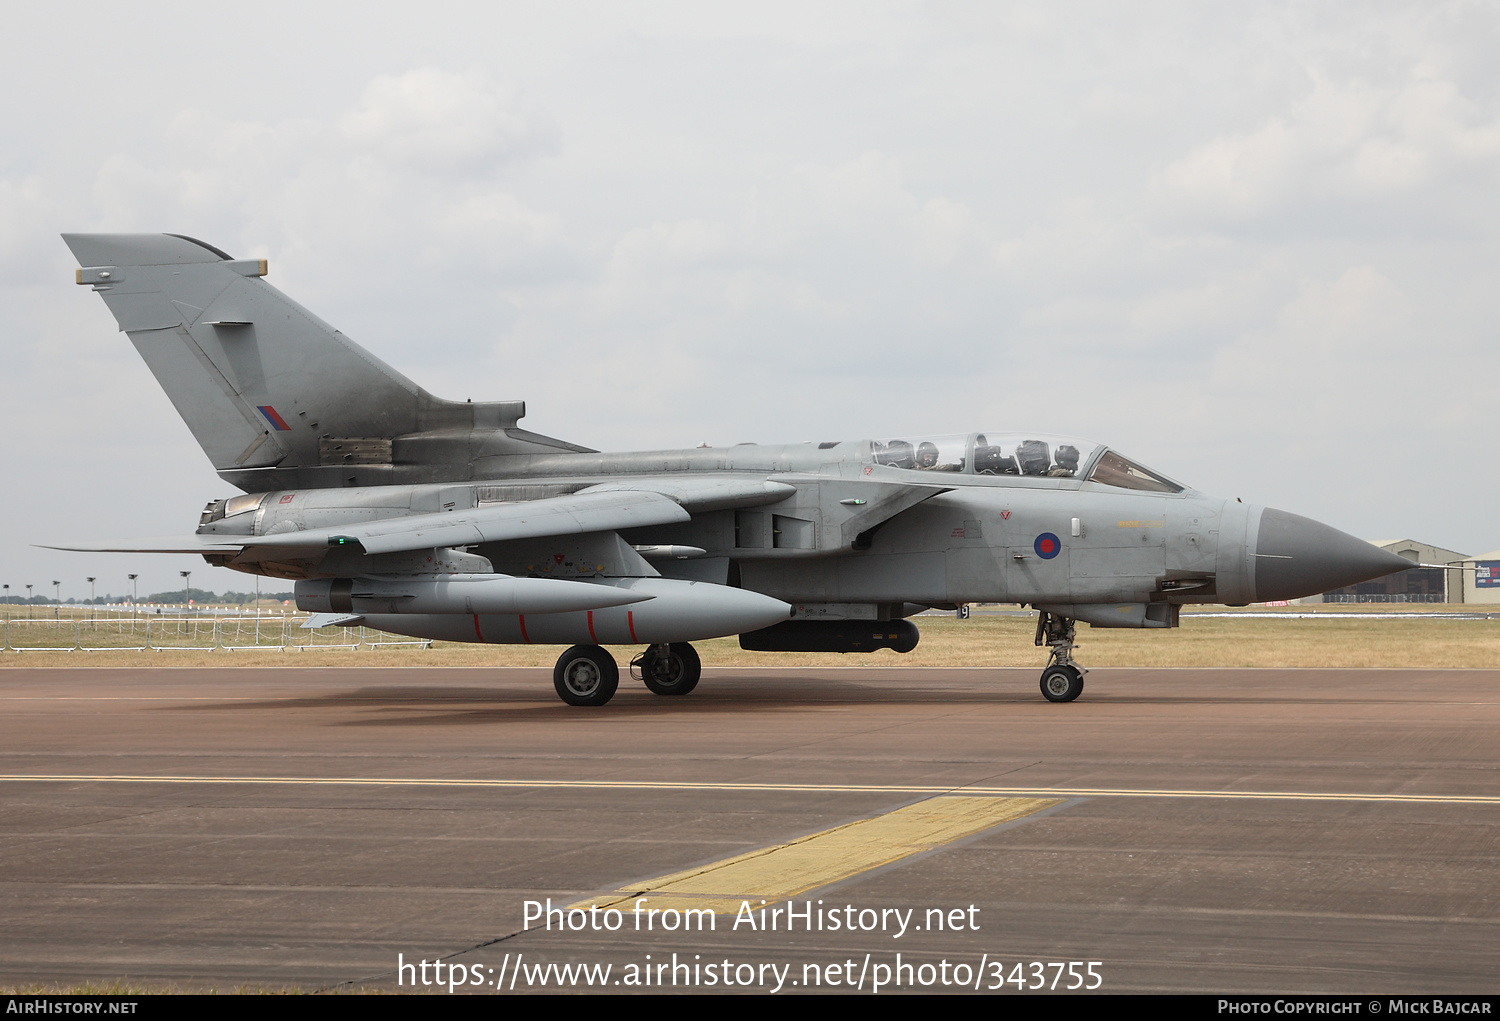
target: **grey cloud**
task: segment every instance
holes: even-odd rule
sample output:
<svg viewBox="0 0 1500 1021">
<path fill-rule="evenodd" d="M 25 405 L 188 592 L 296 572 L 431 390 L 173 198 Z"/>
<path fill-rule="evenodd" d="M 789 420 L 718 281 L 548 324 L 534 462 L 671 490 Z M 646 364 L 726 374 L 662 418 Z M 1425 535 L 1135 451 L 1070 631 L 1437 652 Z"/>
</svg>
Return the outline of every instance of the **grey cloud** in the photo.
<svg viewBox="0 0 1500 1021">
<path fill-rule="evenodd" d="M 383 159 L 448 178 L 457 172 L 491 171 L 513 160 L 557 152 L 559 145 L 557 126 L 542 112 L 527 104 L 518 85 L 495 83 L 481 68 L 455 74 L 439 68 L 422 68 L 399 75 L 384 75 L 373 79 L 365 89 L 358 108 L 341 118 L 338 132 L 353 148 L 376 154 Z"/>
</svg>

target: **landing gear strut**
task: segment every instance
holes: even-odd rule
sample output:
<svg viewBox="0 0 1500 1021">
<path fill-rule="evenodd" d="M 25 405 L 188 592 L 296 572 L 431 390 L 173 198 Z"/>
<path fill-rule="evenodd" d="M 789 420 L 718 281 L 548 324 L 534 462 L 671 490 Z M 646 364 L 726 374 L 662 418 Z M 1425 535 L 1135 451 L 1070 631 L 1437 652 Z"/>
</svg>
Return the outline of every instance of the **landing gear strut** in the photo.
<svg viewBox="0 0 1500 1021">
<path fill-rule="evenodd" d="M 1071 654 L 1075 644 L 1075 620 L 1040 611 L 1034 643 L 1038 646 L 1047 645 L 1049 652 L 1049 661 L 1041 676 L 1040 689 L 1045 698 L 1053 702 L 1069 702 L 1078 698 L 1084 689 L 1083 675 L 1086 671 L 1075 664 Z"/>
<path fill-rule="evenodd" d="M 557 694 L 567 704 L 575 706 L 602 706 L 610 700 L 617 690 L 619 678 L 618 668 L 612 656 L 600 646 L 577 645 L 570 648 L 559 658 L 554 670 L 554 683 Z"/>
<path fill-rule="evenodd" d="M 631 674 L 645 683 L 649 690 L 658 695 L 669 696 L 686 695 L 696 687 L 701 675 L 701 659 L 689 643 L 653 644 L 630 663 Z"/>
</svg>

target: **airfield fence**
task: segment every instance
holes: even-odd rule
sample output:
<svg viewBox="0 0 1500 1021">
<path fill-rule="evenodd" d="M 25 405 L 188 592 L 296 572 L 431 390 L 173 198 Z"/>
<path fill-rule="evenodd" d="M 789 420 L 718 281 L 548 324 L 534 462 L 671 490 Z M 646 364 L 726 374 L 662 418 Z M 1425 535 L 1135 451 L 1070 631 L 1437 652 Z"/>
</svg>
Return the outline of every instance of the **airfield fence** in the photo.
<svg viewBox="0 0 1500 1021">
<path fill-rule="evenodd" d="M 0 651 L 32 652 L 113 651 L 265 651 L 352 650 L 397 646 L 419 646 L 430 649 L 431 641 L 393 635 L 363 626 L 302 628 L 306 616 L 216 616 L 204 615 L 173 617 L 140 615 L 108 618 L 11 619 L 4 622 L 4 642 Z"/>
</svg>

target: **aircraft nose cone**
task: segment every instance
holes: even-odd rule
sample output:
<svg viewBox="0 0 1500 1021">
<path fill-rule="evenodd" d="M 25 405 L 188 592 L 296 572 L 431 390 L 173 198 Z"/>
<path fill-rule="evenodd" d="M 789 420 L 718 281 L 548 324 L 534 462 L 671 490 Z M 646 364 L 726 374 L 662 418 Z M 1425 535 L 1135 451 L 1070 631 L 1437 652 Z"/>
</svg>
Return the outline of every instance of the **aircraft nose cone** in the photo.
<svg viewBox="0 0 1500 1021">
<path fill-rule="evenodd" d="M 1412 568 L 1411 562 L 1349 534 L 1308 518 L 1268 508 L 1263 511 L 1259 527 L 1254 572 L 1254 586 L 1257 601 L 1289 599 L 1312 595 Z"/>
</svg>

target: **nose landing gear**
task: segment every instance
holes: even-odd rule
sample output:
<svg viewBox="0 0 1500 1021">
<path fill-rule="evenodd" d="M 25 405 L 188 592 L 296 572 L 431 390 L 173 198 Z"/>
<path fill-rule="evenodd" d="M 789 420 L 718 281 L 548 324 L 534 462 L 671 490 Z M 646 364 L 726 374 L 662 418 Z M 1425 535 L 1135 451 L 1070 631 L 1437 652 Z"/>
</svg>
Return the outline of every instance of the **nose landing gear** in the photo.
<svg viewBox="0 0 1500 1021">
<path fill-rule="evenodd" d="M 1040 678 L 1040 689 L 1045 698 L 1053 702 L 1069 702 L 1078 698 L 1084 689 L 1083 675 L 1086 671 L 1074 663 L 1071 654 L 1075 644 L 1075 623 L 1073 619 L 1056 616 L 1041 610 L 1036 630 L 1035 645 L 1049 648 L 1049 661 Z"/>
</svg>

